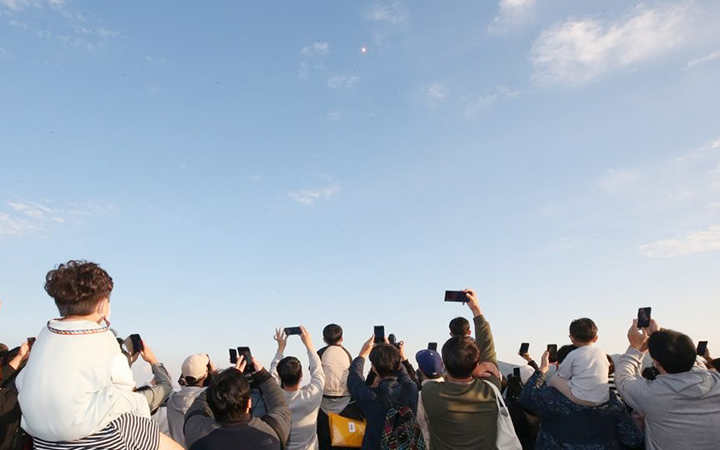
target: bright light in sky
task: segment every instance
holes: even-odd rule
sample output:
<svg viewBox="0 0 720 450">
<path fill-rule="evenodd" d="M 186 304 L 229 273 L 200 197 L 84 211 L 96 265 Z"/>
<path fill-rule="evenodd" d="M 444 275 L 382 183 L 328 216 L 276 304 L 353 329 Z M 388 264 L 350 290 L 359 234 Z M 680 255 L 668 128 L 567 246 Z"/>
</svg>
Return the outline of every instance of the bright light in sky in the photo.
<svg viewBox="0 0 720 450">
<path fill-rule="evenodd" d="M 528 341 L 536 358 L 548 343 L 564 344 L 571 319 L 588 316 L 599 324 L 599 345 L 611 354 L 625 351 L 627 330 L 639 307 L 650 306 L 661 325 L 707 341 L 712 352 L 720 348 L 720 283 L 720 112 L 719 1 L 691 0 L 692 6 L 650 0 L 639 6 L 616 2 L 453 2 L 227 2 L 196 5 L 189 2 L 0 1 L 0 283 L 2 340 L 11 347 L 36 334 L 58 312 L 43 290 L 44 274 L 58 263 L 77 257 L 99 262 L 114 278 L 112 325 L 122 337 L 139 332 L 176 378 L 185 356 L 206 351 L 221 365 L 227 365 L 227 348 L 247 345 L 266 366 L 274 354 L 273 328 L 305 324 L 319 348 L 323 325 L 334 322 L 344 326 L 346 347 L 355 354 L 377 324 L 406 342 L 411 358 L 430 341 L 444 342 L 451 318 L 470 315 L 466 307 L 443 303 L 443 291 L 474 287 L 493 330 L 500 359 L 519 364 L 518 344 Z M 355 52 L 359 41 L 363 56 L 373 47 L 372 64 L 360 64 Z M 303 357 L 299 341 L 292 340 L 287 353 Z"/>
</svg>

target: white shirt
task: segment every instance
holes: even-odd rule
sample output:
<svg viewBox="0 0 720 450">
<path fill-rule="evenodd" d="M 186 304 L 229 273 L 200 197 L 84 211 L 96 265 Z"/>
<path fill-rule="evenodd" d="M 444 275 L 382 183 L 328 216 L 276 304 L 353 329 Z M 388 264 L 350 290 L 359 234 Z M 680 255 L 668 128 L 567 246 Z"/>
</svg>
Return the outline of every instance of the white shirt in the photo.
<svg viewBox="0 0 720 450">
<path fill-rule="evenodd" d="M 23 411 L 21 426 L 31 435 L 47 441 L 71 441 L 89 436 L 102 429 L 123 414 L 128 413 L 150 418 L 149 406 L 144 396 L 131 392 L 135 385 L 131 369 L 112 332 L 94 322 L 84 320 L 72 321 L 51 320 L 48 325 L 61 333 L 51 331 L 45 326 L 38 335 L 26 366 L 17 377 L 18 400 Z M 101 332 L 81 334 L 60 334 L 76 332 L 81 330 Z"/>
<path fill-rule="evenodd" d="M 558 369 L 557 375 L 567 380 L 572 393 L 576 397 L 585 401 L 601 404 L 609 401 L 609 391 L 608 380 L 609 364 L 605 352 L 595 345 L 589 344 L 578 348 L 570 353 L 560 365 Z"/>
<path fill-rule="evenodd" d="M 318 450 L 317 427 L 317 418 L 323 396 L 323 390 L 325 382 L 325 376 L 320 359 L 316 352 L 308 350 L 309 368 L 311 379 L 310 383 L 293 392 L 284 391 L 288 402 L 292 417 L 290 437 L 287 446 L 287 450 Z M 271 363 L 271 373 L 280 385 L 280 381 L 277 371 L 277 365 L 284 356 L 279 351 Z"/>
</svg>

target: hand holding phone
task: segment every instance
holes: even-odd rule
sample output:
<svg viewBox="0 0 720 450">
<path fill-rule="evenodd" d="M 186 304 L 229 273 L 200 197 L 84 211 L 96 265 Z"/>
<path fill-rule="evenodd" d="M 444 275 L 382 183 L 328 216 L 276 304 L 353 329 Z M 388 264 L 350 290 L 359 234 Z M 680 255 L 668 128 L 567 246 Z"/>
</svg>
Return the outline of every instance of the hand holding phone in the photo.
<svg viewBox="0 0 720 450">
<path fill-rule="evenodd" d="M 284 330 L 286 336 L 295 335 L 301 335 L 302 333 L 302 331 L 300 327 L 299 326 L 297 327 L 286 327 Z"/>
<path fill-rule="evenodd" d="M 707 351 L 708 343 L 708 341 L 699 341 L 697 348 L 697 355 L 702 356 L 704 356 Z"/>
<path fill-rule="evenodd" d="M 243 356 L 246 364 L 245 368 L 243 372 L 245 375 L 250 375 L 254 373 L 256 369 L 253 363 L 252 354 L 249 347 L 237 347 L 237 352 L 238 356 Z"/>
<path fill-rule="evenodd" d="M 142 352 L 144 349 L 143 345 L 142 340 L 139 334 L 131 334 L 130 337 L 132 344 L 133 349 L 132 350 L 132 355 L 134 355 Z"/>
<path fill-rule="evenodd" d="M 236 364 L 237 362 L 237 355 L 238 357 L 237 349 L 233 348 L 230 348 L 229 351 L 229 360 L 231 364 Z"/>
<path fill-rule="evenodd" d="M 522 343 L 520 347 L 519 352 L 518 354 L 521 356 L 528 354 L 529 350 L 529 343 Z"/>
<path fill-rule="evenodd" d="M 452 291 L 446 290 L 445 295 L 444 302 L 459 302 L 466 303 L 468 300 L 467 293 L 464 291 Z"/>
</svg>

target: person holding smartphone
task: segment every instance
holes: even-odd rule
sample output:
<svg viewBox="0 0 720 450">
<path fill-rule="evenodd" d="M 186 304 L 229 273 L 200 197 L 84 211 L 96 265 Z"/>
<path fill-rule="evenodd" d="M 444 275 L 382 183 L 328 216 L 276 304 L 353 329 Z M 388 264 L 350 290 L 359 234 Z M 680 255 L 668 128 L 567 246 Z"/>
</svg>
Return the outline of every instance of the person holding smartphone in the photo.
<svg viewBox="0 0 720 450">
<path fill-rule="evenodd" d="M 277 329 L 274 339 L 277 343 L 278 349 L 270 367 L 270 372 L 280 385 L 283 390 L 292 415 L 290 438 L 288 443 L 287 450 L 318 449 L 317 426 L 317 418 L 323 396 L 325 377 L 320 358 L 317 354 L 309 332 L 303 326 L 299 326 L 300 338 L 306 349 L 309 361 L 310 383 L 300 388 L 302 377 L 302 364 L 298 359 L 292 356 L 283 356 L 288 337 L 282 329 Z"/>
</svg>

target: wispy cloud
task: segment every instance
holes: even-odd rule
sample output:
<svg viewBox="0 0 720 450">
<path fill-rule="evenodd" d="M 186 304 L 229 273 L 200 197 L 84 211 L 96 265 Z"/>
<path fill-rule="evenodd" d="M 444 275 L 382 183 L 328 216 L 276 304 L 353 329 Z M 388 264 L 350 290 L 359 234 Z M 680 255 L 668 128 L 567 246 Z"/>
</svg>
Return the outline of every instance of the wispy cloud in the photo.
<svg viewBox="0 0 720 450">
<path fill-rule="evenodd" d="M 76 222 L 83 217 L 102 215 L 114 209 L 113 205 L 90 202 L 82 203 L 72 203 L 61 205 L 55 205 L 48 201 L 37 202 L 25 200 L 7 201 L 5 211 L 0 210 L 0 235 L 20 235 L 29 234 L 71 221 Z"/>
<path fill-rule="evenodd" d="M 408 13 L 403 3 L 399 1 L 390 1 L 388 2 L 377 2 L 364 12 L 364 16 L 367 20 L 392 24 L 399 24 L 408 20 Z"/>
<path fill-rule="evenodd" d="M 429 99 L 434 100 L 442 100 L 446 98 L 448 94 L 448 90 L 443 84 L 439 83 L 432 83 L 427 87 L 426 94 Z"/>
<path fill-rule="evenodd" d="M 674 258 L 710 252 L 715 252 L 720 251 L 720 225 L 714 225 L 704 230 L 689 232 L 684 236 L 679 238 L 655 241 L 639 247 L 639 252 L 643 255 L 650 258 Z"/>
<path fill-rule="evenodd" d="M 8 51 L 1 47 L 0 48 L 0 61 L 4 61 L 7 60 L 12 59 L 12 54 Z"/>
<path fill-rule="evenodd" d="M 694 67 L 700 65 L 705 64 L 713 60 L 720 58 L 720 49 L 711 53 L 700 58 L 690 60 L 687 64 L 687 67 Z"/>
<path fill-rule="evenodd" d="M 556 24 L 541 33 L 531 49 L 530 58 L 534 66 L 534 78 L 537 83 L 543 85 L 552 85 L 557 84 L 575 86 L 583 85 L 613 70 L 626 67 L 659 58 L 678 46 L 686 39 L 688 31 L 692 29 L 695 15 L 691 8 L 684 4 L 679 6 L 675 5 L 665 5 L 654 8 L 640 6 L 618 21 L 605 23 L 595 19 L 570 20 Z"/>
<path fill-rule="evenodd" d="M 491 106 L 492 104 L 501 99 L 517 99 L 521 94 L 521 92 L 517 90 L 511 89 L 504 85 L 498 85 L 490 92 L 468 100 L 465 109 L 465 115 L 469 117 L 475 116 L 475 115 Z"/>
<path fill-rule="evenodd" d="M 611 194 L 616 194 L 621 193 L 626 189 L 638 181 L 641 177 L 639 172 L 623 169 L 611 169 L 598 182 L 598 184 L 601 188 L 604 191 Z"/>
<path fill-rule="evenodd" d="M 684 162 L 694 160 L 699 158 L 714 150 L 720 149 L 720 138 L 717 139 L 699 148 L 697 148 L 689 152 L 674 158 L 674 162 Z"/>
<path fill-rule="evenodd" d="M 338 75 L 339 76 L 334 76 L 328 79 L 327 84 L 331 89 L 346 88 L 352 88 L 356 86 L 360 80 L 360 76 Z"/>
<path fill-rule="evenodd" d="M 488 27 L 488 31 L 492 33 L 504 33 L 508 31 L 513 27 L 519 25 L 528 21 L 536 4 L 536 0 L 500 0 L 499 5 L 499 11 L 498 15 L 494 17 L 493 21 Z"/>
<path fill-rule="evenodd" d="M 288 197 L 305 206 L 311 206 L 318 201 L 327 200 L 340 192 L 340 188 L 338 184 L 334 184 L 324 188 L 315 190 L 296 190 L 288 193 Z"/>
<path fill-rule="evenodd" d="M 301 50 L 302 55 L 327 55 L 330 51 L 330 47 L 328 43 L 324 42 L 316 42 L 311 45 L 305 45 Z"/>
</svg>

